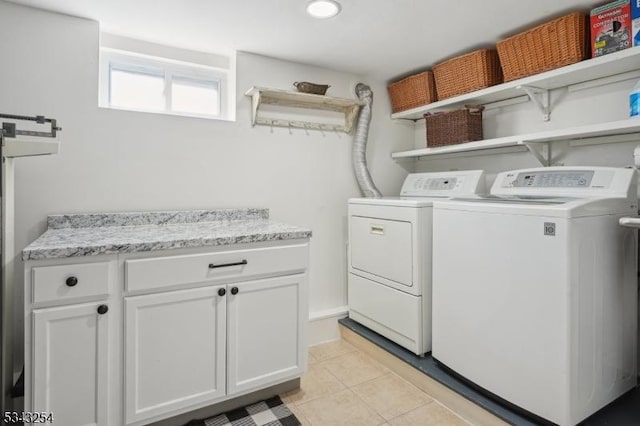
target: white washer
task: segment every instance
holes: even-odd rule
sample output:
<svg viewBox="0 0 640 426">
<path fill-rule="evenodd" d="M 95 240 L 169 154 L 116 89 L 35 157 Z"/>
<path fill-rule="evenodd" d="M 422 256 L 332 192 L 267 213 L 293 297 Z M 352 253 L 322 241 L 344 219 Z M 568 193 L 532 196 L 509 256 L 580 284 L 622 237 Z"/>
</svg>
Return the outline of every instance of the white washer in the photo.
<svg viewBox="0 0 640 426">
<path fill-rule="evenodd" d="M 349 200 L 348 300 L 350 317 L 371 329 L 419 355 L 431 351 L 431 256 L 432 234 L 432 208 L 434 200 L 455 196 L 471 196 L 484 188 L 483 171 L 455 171 L 440 173 L 421 173 L 411 174 L 406 178 L 401 191 L 401 197 L 390 198 L 355 198 Z"/>
<path fill-rule="evenodd" d="M 433 305 L 433 358 L 488 391 L 538 416 L 562 426 L 575 425 L 636 385 L 637 315 L 637 232 L 618 225 L 618 218 L 637 214 L 636 173 L 634 169 L 592 167 L 551 167 L 500 173 L 494 183 L 490 193 L 497 198 L 443 201 L 434 206 Z"/>
</svg>

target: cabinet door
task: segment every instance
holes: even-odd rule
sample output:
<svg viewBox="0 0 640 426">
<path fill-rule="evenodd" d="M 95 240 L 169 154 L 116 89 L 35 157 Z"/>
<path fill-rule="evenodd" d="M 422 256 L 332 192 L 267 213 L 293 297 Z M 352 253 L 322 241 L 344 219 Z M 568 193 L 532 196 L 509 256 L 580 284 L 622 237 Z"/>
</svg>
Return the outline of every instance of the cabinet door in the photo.
<svg viewBox="0 0 640 426">
<path fill-rule="evenodd" d="M 225 287 L 208 287 L 196 289 L 125 298 L 125 402 L 126 422 L 131 423 L 169 413 L 204 402 L 210 402 L 225 395 L 225 335 L 226 297 L 217 293 Z"/>
<path fill-rule="evenodd" d="M 109 312 L 98 313 L 99 304 L 94 303 L 54 308 L 33 310 L 33 403 L 30 411 L 52 413 L 55 424 L 70 426 L 108 425 L 108 397 L 109 383 L 108 360 L 109 354 L 108 329 L 111 316 Z M 105 311 L 103 306 L 99 312 Z"/>
<path fill-rule="evenodd" d="M 228 394 L 237 393 L 299 376 L 306 368 L 305 329 L 308 319 L 306 299 L 306 274 L 295 275 L 228 285 L 228 342 L 227 360 Z"/>
</svg>

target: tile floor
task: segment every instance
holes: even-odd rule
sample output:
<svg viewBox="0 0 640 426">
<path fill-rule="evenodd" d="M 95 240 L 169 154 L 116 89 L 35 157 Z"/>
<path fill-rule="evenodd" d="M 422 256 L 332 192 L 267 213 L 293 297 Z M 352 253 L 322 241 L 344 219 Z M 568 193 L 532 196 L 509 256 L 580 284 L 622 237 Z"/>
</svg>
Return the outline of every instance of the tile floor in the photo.
<svg viewBox="0 0 640 426">
<path fill-rule="evenodd" d="M 422 425 L 437 426 L 464 426 L 468 423 L 427 394 L 388 369 L 344 340 L 339 340 L 310 348 L 309 357 L 309 371 L 302 377 L 300 389 L 283 394 L 281 398 L 304 425 L 317 426 L 347 425 L 352 426 L 418 426 Z"/>
</svg>

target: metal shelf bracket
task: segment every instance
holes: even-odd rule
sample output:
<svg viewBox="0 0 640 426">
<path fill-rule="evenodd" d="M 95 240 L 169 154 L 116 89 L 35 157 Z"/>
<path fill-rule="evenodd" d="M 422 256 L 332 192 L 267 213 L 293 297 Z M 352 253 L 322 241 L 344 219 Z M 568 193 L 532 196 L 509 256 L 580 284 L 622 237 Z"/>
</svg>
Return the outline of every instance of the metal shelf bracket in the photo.
<svg viewBox="0 0 640 426">
<path fill-rule="evenodd" d="M 522 90 L 523 90 L 535 104 L 542 114 L 543 121 L 550 121 L 550 99 L 549 90 L 525 85 L 521 85 L 516 88 Z"/>
<path fill-rule="evenodd" d="M 551 142 L 537 143 L 530 143 L 524 142 L 523 143 L 532 155 L 539 161 L 542 166 L 547 167 L 551 166 L 552 162 L 552 155 Z"/>
</svg>

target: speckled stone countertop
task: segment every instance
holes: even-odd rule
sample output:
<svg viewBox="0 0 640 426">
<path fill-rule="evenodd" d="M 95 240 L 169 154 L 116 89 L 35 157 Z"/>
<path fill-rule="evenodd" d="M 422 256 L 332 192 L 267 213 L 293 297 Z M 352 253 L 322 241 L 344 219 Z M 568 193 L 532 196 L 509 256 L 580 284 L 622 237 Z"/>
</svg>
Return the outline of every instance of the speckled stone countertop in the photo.
<svg viewBox="0 0 640 426">
<path fill-rule="evenodd" d="M 22 260 L 34 260 L 106 254 L 140 252 L 170 249 L 214 246 L 307 238 L 311 236 L 311 230 L 269 220 L 269 209 L 217 209 L 209 210 L 89 214 L 57 215 L 48 217 L 48 230 L 41 236 L 22 251 Z"/>
</svg>

